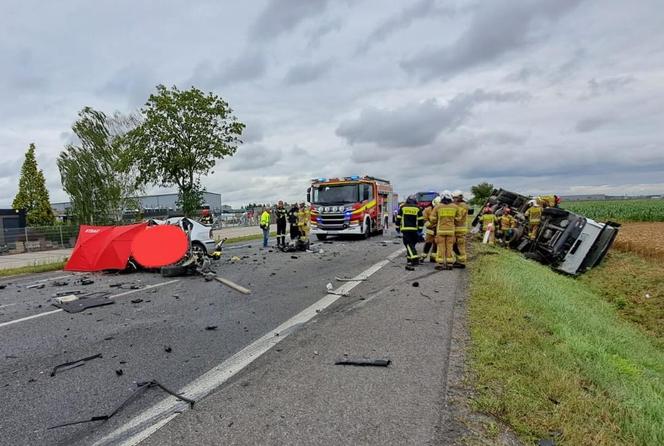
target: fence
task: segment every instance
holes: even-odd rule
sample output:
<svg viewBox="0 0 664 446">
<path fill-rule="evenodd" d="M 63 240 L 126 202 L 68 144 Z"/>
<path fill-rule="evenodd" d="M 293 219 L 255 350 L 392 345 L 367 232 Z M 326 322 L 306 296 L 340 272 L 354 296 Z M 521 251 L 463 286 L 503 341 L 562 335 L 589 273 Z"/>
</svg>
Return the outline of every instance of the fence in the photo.
<svg viewBox="0 0 664 446">
<path fill-rule="evenodd" d="M 77 225 L 61 225 L 55 226 L 16 228 L 4 228 L 1 235 L 0 246 L 0 253 L 5 254 L 14 254 L 26 252 L 30 252 L 43 251 L 55 249 L 72 248 L 75 244 L 79 229 Z"/>
</svg>

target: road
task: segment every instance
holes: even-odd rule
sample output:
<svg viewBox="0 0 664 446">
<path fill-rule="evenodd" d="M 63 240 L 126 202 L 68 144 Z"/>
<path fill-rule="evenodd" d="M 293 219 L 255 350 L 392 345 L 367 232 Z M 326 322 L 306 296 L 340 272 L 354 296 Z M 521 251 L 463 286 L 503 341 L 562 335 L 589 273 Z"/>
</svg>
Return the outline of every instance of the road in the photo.
<svg viewBox="0 0 664 446">
<path fill-rule="evenodd" d="M 319 316 L 331 328 L 340 327 L 339 309 L 394 286 L 403 286 L 404 271 L 399 256 L 394 262 L 384 261 L 389 255 L 395 256 L 401 248 L 392 237 L 385 236 L 362 241 L 339 240 L 321 245 L 322 253 L 285 253 L 258 249 L 257 242 L 250 248 L 228 250 L 216 267 L 218 274 L 251 289 L 252 293 L 246 297 L 216 282 L 206 282 L 199 277 L 163 278 L 153 273 L 90 275 L 93 284 L 79 285 L 81 275 L 58 272 L 24 277 L 2 282 L 7 288 L 0 290 L 0 386 L 4 400 L 0 408 L 0 443 L 16 445 L 91 444 L 105 438 L 101 444 L 118 444 L 124 426 L 162 400 L 166 394 L 153 390 L 147 391 L 106 423 L 97 422 L 53 429 L 48 427 L 110 413 L 135 391 L 137 382 L 156 380 L 175 390 L 183 389 L 251 344 L 278 335 L 274 329 L 327 296 L 326 283 L 332 282 L 335 288 L 341 285 L 334 277 L 353 277 L 367 270 L 376 275 L 366 282 L 354 282 L 352 296 L 332 296 L 333 304 Z M 115 304 L 70 314 L 49 305 L 52 294 L 68 289 L 110 292 Z M 440 317 L 448 324 L 457 282 L 462 272 L 450 272 L 449 298 L 441 300 L 449 315 Z M 102 355 L 78 367 L 49 376 L 54 366 L 98 354 Z M 433 370 L 445 370 L 445 347 L 431 353 L 438 361 Z M 305 324 L 297 321 L 283 331 L 285 336 Z M 270 355 L 261 358 L 262 367 L 270 368 Z M 429 377 L 440 386 L 440 375 Z M 25 288 L 43 282 L 44 288 Z M 240 257 L 234 263 L 229 260 L 232 255 Z M 441 346 L 450 340 L 442 335 Z M 213 389 L 209 388 L 198 396 L 204 396 Z M 54 286 L 63 281 L 69 285 Z"/>
</svg>

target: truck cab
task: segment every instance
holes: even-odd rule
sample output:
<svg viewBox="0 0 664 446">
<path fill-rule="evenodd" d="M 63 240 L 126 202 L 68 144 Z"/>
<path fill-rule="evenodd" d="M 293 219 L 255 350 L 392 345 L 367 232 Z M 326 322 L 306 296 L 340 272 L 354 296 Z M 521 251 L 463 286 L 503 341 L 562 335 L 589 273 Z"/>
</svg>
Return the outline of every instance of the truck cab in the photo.
<svg viewBox="0 0 664 446">
<path fill-rule="evenodd" d="M 381 233 L 387 229 L 393 210 L 392 187 L 389 181 L 369 176 L 352 176 L 340 178 L 324 178 L 314 179 L 308 192 L 308 200 L 311 204 L 311 233 L 321 241 L 331 235 L 342 235 L 346 234 L 362 236 L 367 239 L 371 234 Z"/>
</svg>

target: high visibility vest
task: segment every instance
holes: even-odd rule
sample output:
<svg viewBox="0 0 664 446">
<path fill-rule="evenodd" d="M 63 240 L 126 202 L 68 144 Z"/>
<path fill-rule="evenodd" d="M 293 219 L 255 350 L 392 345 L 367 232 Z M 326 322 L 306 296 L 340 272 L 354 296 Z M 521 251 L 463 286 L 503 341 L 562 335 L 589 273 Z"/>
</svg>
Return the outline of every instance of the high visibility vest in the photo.
<svg viewBox="0 0 664 446">
<path fill-rule="evenodd" d="M 459 207 L 452 203 L 446 204 L 442 203 L 435 207 L 429 220 L 436 225 L 436 234 L 440 236 L 453 236 L 455 233 L 455 219 L 457 216 L 459 211 Z"/>
<path fill-rule="evenodd" d="M 460 202 L 456 204 L 459 212 L 455 218 L 455 235 L 464 235 L 468 233 L 468 223 L 467 225 L 468 207 L 465 202 Z"/>
<path fill-rule="evenodd" d="M 486 213 L 488 214 L 483 214 L 481 218 L 482 226 L 482 231 L 486 231 L 489 224 L 493 224 L 495 227 L 496 217 L 494 214 Z"/>
<path fill-rule="evenodd" d="M 540 221 L 542 213 L 542 207 L 538 206 L 533 206 L 526 210 L 525 214 L 529 219 L 529 223 L 532 225 L 541 223 L 540 222 Z"/>
<path fill-rule="evenodd" d="M 261 214 L 260 221 L 260 223 L 261 227 L 268 228 L 269 228 L 270 224 L 270 216 L 269 212 L 265 211 Z"/>
</svg>

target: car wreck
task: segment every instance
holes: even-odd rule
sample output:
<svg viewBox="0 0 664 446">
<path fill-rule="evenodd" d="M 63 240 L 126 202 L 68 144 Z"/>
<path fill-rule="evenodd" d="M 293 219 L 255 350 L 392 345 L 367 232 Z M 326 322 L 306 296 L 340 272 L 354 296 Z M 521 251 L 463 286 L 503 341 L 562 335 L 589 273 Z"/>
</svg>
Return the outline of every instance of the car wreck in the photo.
<svg viewBox="0 0 664 446">
<path fill-rule="evenodd" d="M 609 221 L 602 223 L 556 206 L 544 206 L 536 238 L 532 241 L 528 236 L 528 220 L 525 214 L 530 202 L 534 198 L 501 189 L 495 189 L 473 221 L 473 227 L 479 229 L 481 217 L 485 212 L 490 211 L 498 217 L 502 216 L 505 209 L 510 208 L 517 226 L 511 230 L 509 236 L 501 237 L 506 245 L 523 253 L 527 257 L 548 265 L 560 272 L 572 275 L 578 275 L 599 264 L 607 253 L 617 235 L 620 224 Z"/>
</svg>

